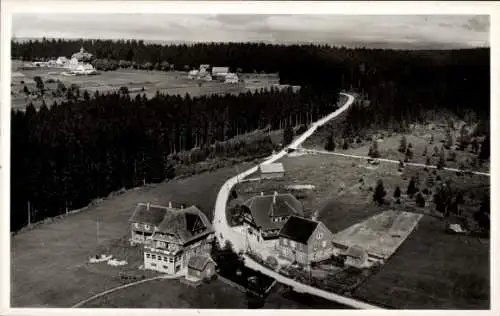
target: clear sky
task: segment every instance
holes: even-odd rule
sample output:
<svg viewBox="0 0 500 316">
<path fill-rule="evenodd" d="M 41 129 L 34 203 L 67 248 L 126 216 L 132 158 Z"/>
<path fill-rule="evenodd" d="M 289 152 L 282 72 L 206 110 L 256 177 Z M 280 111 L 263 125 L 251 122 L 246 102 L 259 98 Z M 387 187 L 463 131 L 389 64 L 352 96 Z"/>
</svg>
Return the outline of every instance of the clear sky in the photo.
<svg viewBox="0 0 500 316">
<path fill-rule="evenodd" d="M 17 38 L 36 37 L 74 38 L 141 39 L 146 40 L 198 42 L 209 41 L 235 41 L 239 42 L 260 41 L 275 43 L 307 42 L 346 45 L 365 45 L 369 47 L 419 48 L 447 48 L 489 46 L 489 33 L 490 25 L 488 16 L 456 15 L 334 15 L 234 15 L 222 15 L 146 14 L 23 14 L 13 14 L 12 32 Z"/>
</svg>

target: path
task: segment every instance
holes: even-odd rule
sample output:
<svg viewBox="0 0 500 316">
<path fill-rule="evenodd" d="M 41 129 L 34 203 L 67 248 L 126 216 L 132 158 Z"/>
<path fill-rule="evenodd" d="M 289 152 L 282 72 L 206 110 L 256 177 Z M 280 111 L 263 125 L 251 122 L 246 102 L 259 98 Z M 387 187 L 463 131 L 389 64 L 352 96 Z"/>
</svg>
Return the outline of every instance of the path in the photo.
<svg viewBox="0 0 500 316">
<path fill-rule="evenodd" d="M 139 284 L 161 279 L 176 279 L 183 276 L 176 275 L 170 276 L 172 275 L 161 275 L 163 276 L 158 276 L 138 281 L 122 285 L 105 291 L 97 294 L 78 303 L 73 306 L 72 307 L 72 308 L 76 308 L 81 307 L 87 303 L 100 297 L 128 287 L 134 286 Z"/>
<path fill-rule="evenodd" d="M 330 155 L 341 156 L 345 157 L 362 159 L 369 160 L 374 160 L 382 162 L 386 162 L 390 163 L 399 164 L 401 161 L 382 158 L 374 158 L 367 156 L 360 156 L 356 155 L 325 151 L 326 150 L 306 149 L 300 149 L 300 151 L 308 153 L 325 154 Z M 476 171 L 461 170 L 453 168 L 444 167 L 443 170 L 455 172 L 462 172 L 485 176 L 490 176 L 490 174 L 488 173 Z M 405 162 L 404 165 L 419 167 L 424 167 L 433 169 L 437 169 L 437 166 L 432 165 L 428 165 L 419 163 Z"/>
<path fill-rule="evenodd" d="M 260 166 L 256 166 L 231 178 L 225 182 L 218 194 L 215 206 L 214 223 L 214 227 L 217 234 L 224 236 L 219 240 L 222 244 L 224 239 L 230 240 L 235 251 L 245 250 L 245 240 L 244 236 L 233 229 L 228 225 L 226 217 L 226 206 L 230 191 L 238 183 L 238 179 L 244 178 L 257 171 Z M 378 307 L 350 298 L 327 292 L 298 282 L 290 278 L 281 275 L 261 265 L 246 257 L 245 263 L 253 269 L 276 279 L 282 283 L 291 285 L 300 292 L 304 292 L 346 305 L 358 309 L 378 309 Z M 308 130 L 292 142 L 287 148 L 296 149 L 308 138 L 316 131 L 316 129 L 341 114 L 351 106 L 354 100 L 354 96 L 344 93 L 340 93 L 348 98 L 347 102 L 341 107 L 332 113 L 312 124 Z M 265 161 L 261 165 L 273 163 L 283 157 L 288 153 L 285 147 L 283 150 L 271 156 Z"/>
</svg>

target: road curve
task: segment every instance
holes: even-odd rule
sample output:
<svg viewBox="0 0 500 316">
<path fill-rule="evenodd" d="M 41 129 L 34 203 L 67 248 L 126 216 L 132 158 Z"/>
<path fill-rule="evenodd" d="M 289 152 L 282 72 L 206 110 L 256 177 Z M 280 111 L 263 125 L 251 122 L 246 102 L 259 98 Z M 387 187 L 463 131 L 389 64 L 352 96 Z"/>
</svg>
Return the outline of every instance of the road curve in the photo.
<svg viewBox="0 0 500 316">
<path fill-rule="evenodd" d="M 214 219 L 213 225 L 216 232 L 219 236 L 222 235 L 223 239 L 231 241 L 235 251 L 244 250 L 244 241 L 239 234 L 228 225 L 226 215 L 226 205 L 231 190 L 238 182 L 238 180 L 244 178 L 258 170 L 259 166 L 255 166 L 231 178 L 224 183 L 218 194 L 215 206 Z M 290 278 L 281 275 L 269 269 L 246 257 L 245 265 L 264 274 L 276 279 L 282 283 L 293 286 L 296 291 L 308 293 L 358 309 L 379 309 L 381 308 L 354 299 L 327 292 L 296 281 Z M 340 93 L 348 98 L 347 102 L 341 107 L 332 113 L 312 124 L 308 130 L 292 142 L 287 148 L 297 149 L 300 145 L 316 131 L 316 129 L 342 113 L 352 105 L 354 98 L 352 95 L 345 93 Z M 266 159 L 261 165 L 273 163 L 287 154 L 286 149 L 284 149 Z"/>
<path fill-rule="evenodd" d="M 382 158 L 372 158 L 368 156 L 363 156 L 348 154 L 327 151 L 323 150 L 309 149 L 301 149 L 301 151 L 308 153 L 324 154 L 338 156 L 353 158 L 363 159 L 367 160 L 371 159 L 377 161 L 399 164 L 401 161 Z M 454 172 L 466 172 L 471 173 L 477 175 L 488 176 L 489 178 L 490 174 L 489 173 L 467 170 L 461 170 L 454 168 L 450 168 L 444 167 L 443 170 Z M 419 167 L 426 167 L 432 169 L 437 169 L 437 166 L 433 165 L 428 165 L 420 163 L 405 162 L 404 165 Z"/>
</svg>

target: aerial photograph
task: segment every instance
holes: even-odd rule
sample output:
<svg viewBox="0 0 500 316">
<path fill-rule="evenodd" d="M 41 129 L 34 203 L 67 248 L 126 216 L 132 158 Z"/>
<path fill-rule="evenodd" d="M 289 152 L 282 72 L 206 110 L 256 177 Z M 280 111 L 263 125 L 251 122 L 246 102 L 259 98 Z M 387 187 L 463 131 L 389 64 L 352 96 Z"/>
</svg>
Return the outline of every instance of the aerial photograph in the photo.
<svg viewBox="0 0 500 316">
<path fill-rule="evenodd" d="M 182 309 L 316 309 L 491 310 L 490 255 L 490 17 L 486 15 L 364 15 L 306 14 L 46 13 L 18 12 L 12 15 L 10 55 L 10 308 L 67 308 L 90 309 L 113 308 Z"/>
</svg>

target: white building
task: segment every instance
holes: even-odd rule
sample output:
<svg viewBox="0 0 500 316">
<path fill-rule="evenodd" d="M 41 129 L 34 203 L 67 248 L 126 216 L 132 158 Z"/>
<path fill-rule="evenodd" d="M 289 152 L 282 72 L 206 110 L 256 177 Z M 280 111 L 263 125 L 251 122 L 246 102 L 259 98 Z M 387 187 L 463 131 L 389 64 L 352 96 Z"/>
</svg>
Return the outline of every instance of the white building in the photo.
<svg viewBox="0 0 500 316">
<path fill-rule="evenodd" d="M 192 70 L 188 72 L 188 79 L 189 79 L 193 80 L 197 78 L 199 71 L 197 70 Z"/>
<path fill-rule="evenodd" d="M 69 63 L 68 66 L 69 71 L 74 74 L 81 75 L 87 75 L 96 74 L 96 71 L 94 67 L 89 63 L 85 63 L 81 62 L 76 58 L 72 58 Z"/>
<path fill-rule="evenodd" d="M 221 78 L 221 79 L 225 79 L 226 76 L 229 72 L 229 67 L 213 67 L 212 70 L 212 77 Z"/>
<path fill-rule="evenodd" d="M 61 57 L 58 57 L 56 61 L 56 65 L 60 67 L 64 67 L 68 65 L 69 60 L 65 57 L 63 56 L 59 56 Z"/>
<path fill-rule="evenodd" d="M 227 73 L 225 79 L 224 83 L 230 83 L 235 84 L 239 82 L 239 79 L 236 73 Z"/>
<path fill-rule="evenodd" d="M 268 164 L 260 165 L 259 169 L 261 174 L 261 176 L 260 174 L 261 179 L 266 179 L 279 178 L 284 176 L 285 171 L 282 163 L 270 163 L 272 164 Z"/>
</svg>

